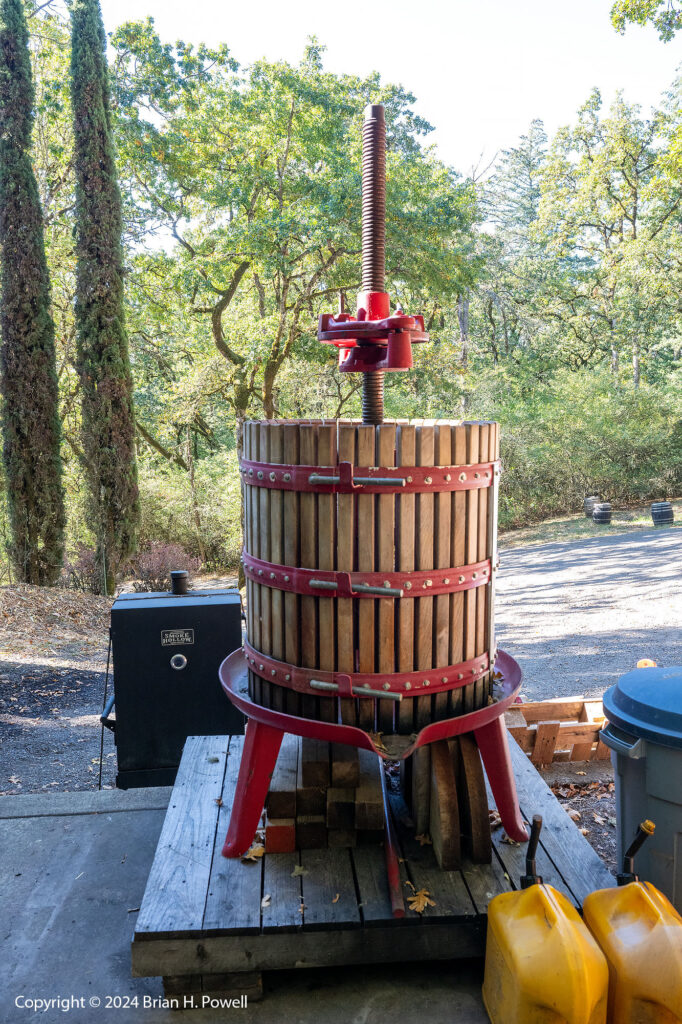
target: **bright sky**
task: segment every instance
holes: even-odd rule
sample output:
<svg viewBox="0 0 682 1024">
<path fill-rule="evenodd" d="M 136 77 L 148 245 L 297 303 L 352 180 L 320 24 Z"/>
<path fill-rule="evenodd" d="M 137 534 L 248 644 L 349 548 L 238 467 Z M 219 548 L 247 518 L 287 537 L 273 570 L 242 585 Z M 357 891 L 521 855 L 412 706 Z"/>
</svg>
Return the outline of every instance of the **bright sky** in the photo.
<svg viewBox="0 0 682 1024">
<path fill-rule="evenodd" d="M 629 27 L 624 37 L 613 31 L 609 18 L 611 0 L 442 0 L 343 0 L 335 4 L 321 0 L 254 0 L 250 3 L 220 3 L 214 0 L 100 0 L 108 33 L 124 21 L 152 15 L 163 40 L 225 42 L 241 65 L 262 57 L 298 62 L 308 35 L 315 34 L 327 46 L 326 65 L 332 71 L 365 75 L 377 69 L 385 80 L 401 83 L 418 97 L 417 110 L 437 128 L 430 139 L 438 144 L 441 157 L 465 174 L 482 160 L 486 165 L 498 150 L 513 145 L 535 116 L 544 120 L 548 133 L 569 122 L 594 85 L 599 87 L 607 103 L 622 88 L 628 101 L 640 103 L 646 115 L 671 83 L 682 60 L 682 37 L 664 45 L 652 28 Z"/>
</svg>

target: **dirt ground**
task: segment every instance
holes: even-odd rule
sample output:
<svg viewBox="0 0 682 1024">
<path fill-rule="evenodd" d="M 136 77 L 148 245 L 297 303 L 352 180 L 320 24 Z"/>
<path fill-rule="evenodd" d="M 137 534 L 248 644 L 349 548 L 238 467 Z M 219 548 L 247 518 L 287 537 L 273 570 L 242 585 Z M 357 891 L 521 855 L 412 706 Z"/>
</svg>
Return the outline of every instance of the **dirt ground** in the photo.
<svg viewBox="0 0 682 1024">
<path fill-rule="evenodd" d="M 499 643 L 519 661 L 524 671 L 523 695 L 529 700 L 576 695 L 599 696 L 642 657 L 652 657 L 661 664 L 680 664 L 680 623 L 682 619 L 682 548 L 679 530 L 643 531 L 563 542 L 502 548 L 496 615 Z M 0 795 L 98 787 L 101 732 L 99 721 L 104 695 L 108 608 L 107 601 L 69 592 L 54 606 L 46 599 L 38 609 L 25 590 L 0 589 Z M 609 867 L 615 867 L 615 811 L 609 762 L 553 766 L 543 774 Z M 112 787 L 115 780 L 115 749 L 111 733 L 103 732 L 102 785 Z M 212 580 L 213 585 L 235 585 L 232 578 Z"/>
</svg>

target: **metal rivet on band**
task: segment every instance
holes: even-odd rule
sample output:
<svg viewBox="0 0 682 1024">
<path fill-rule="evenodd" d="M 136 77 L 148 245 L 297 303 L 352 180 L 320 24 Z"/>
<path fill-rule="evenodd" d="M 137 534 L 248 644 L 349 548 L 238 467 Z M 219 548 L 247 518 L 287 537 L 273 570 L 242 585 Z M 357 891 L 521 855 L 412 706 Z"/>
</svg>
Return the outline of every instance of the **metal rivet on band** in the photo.
<svg viewBox="0 0 682 1024">
<path fill-rule="evenodd" d="M 432 477 L 428 476 L 426 477 L 425 478 L 425 482 L 428 486 L 429 485 L 432 483 Z"/>
<path fill-rule="evenodd" d="M 477 578 L 477 573 L 475 572 L 472 573 L 472 578 L 475 579 Z"/>
<path fill-rule="evenodd" d="M 446 482 L 450 482 L 452 478 L 450 473 L 446 474 L 445 475 L 445 480 Z"/>
<path fill-rule="evenodd" d="M 262 471 L 258 471 L 257 475 L 258 479 L 263 479 L 264 475 L 264 474 Z"/>
<path fill-rule="evenodd" d="M 448 682 L 448 678 L 445 676 L 443 677 L 441 677 L 441 682 L 444 684 Z"/>
<path fill-rule="evenodd" d="M 404 588 L 408 590 L 412 589 L 412 583 L 409 581 L 408 581 L 404 583 Z"/>
<path fill-rule="evenodd" d="M 276 574 L 273 572 L 271 572 L 270 575 L 270 579 L 274 579 L 273 580 L 276 578 Z"/>
<path fill-rule="evenodd" d="M 461 584 L 465 582 L 465 577 L 462 575 L 460 575 L 458 581 Z"/>
<path fill-rule="evenodd" d="M 407 690 L 411 689 L 412 685 L 410 681 L 406 681 L 404 685 Z"/>
<path fill-rule="evenodd" d="M 284 576 L 284 581 L 287 582 L 291 581 L 290 580 L 289 574 Z"/>
<path fill-rule="evenodd" d="M 277 670 L 273 669 L 271 671 L 271 676 L 275 677 L 276 675 L 276 671 Z"/>
<path fill-rule="evenodd" d="M 430 686 L 430 680 L 426 679 L 424 680 L 423 681 L 423 685 L 426 687 Z"/>
<path fill-rule="evenodd" d="M 466 479 L 466 473 L 463 472 L 459 474 L 459 480 L 461 481 L 465 481 Z"/>
<path fill-rule="evenodd" d="M 291 679 L 291 675 L 286 673 L 285 678 L 286 681 L 290 681 Z"/>
<path fill-rule="evenodd" d="M 388 683 L 384 683 L 383 685 L 383 689 L 385 690 L 389 690 L 390 688 L 390 684 Z"/>
<path fill-rule="evenodd" d="M 291 480 L 291 474 L 289 473 L 285 473 L 283 478 L 285 482 L 290 482 Z"/>
<path fill-rule="evenodd" d="M 475 479 L 479 479 L 480 477 L 480 473 L 475 471 L 474 476 Z"/>
<path fill-rule="evenodd" d="M 407 476 L 407 481 L 408 483 L 412 483 L 413 481 L 413 477 L 411 476 Z"/>
<path fill-rule="evenodd" d="M 386 588 L 390 588 L 390 583 L 387 579 L 383 582 L 383 586 Z"/>
<path fill-rule="evenodd" d="M 271 481 L 275 481 L 276 480 L 276 476 L 275 472 L 270 472 L 269 474 L 269 478 Z"/>
<path fill-rule="evenodd" d="M 263 575 L 263 570 L 261 569 L 258 570 L 258 575 L 261 576 Z"/>
<path fill-rule="evenodd" d="M 461 680 L 463 678 L 463 674 L 462 673 L 458 673 L 458 677 L 457 675 L 458 680 Z"/>
<path fill-rule="evenodd" d="M 263 664 L 259 664 L 259 671 L 262 671 L 264 667 Z"/>
<path fill-rule="evenodd" d="M 450 582 L 449 578 L 444 578 L 443 580 L 443 584 L 447 586 Z"/>
<path fill-rule="evenodd" d="M 253 468 L 250 468 L 248 471 L 248 475 L 251 476 L 253 476 L 254 472 Z"/>
</svg>

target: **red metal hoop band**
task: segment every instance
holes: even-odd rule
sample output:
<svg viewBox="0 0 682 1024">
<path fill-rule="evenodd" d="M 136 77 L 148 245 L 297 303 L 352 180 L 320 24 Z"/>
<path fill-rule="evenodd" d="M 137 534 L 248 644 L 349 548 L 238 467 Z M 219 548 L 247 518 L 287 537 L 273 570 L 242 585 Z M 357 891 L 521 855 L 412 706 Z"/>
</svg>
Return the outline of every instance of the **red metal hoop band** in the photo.
<svg viewBox="0 0 682 1024">
<path fill-rule="evenodd" d="M 305 595 L 338 598 L 411 598 L 428 597 L 469 590 L 488 583 L 491 577 L 490 559 L 460 567 L 402 572 L 346 572 L 285 566 L 256 558 L 244 549 L 243 560 L 246 577 L 254 582 L 271 588 Z"/>
<path fill-rule="evenodd" d="M 436 693 L 462 687 L 484 676 L 489 669 L 490 661 L 488 652 L 460 664 L 426 670 L 398 673 L 346 673 L 299 667 L 272 658 L 261 653 L 245 641 L 244 646 L 245 657 L 250 670 L 262 679 L 299 692 L 319 696 L 324 691 L 327 696 L 382 698 L 391 697 L 401 699 L 422 696 L 426 693 Z M 321 687 L 310 686 L 311 682 L 323 683 Z"/>
<path fill-rule="evenodd" d="M 332 467 L 274 464 L 242 459 L 240 463 L 240 470 L 244 483 L 271 489 L 323 493 L 350 493 L 357 491 L 364 493 L 429 493 L 470 490 L 491 487 L 500 466 L 499 461 L 464 466 L 358 467 L 348 462 L 341 462 Z"/>
</svg>

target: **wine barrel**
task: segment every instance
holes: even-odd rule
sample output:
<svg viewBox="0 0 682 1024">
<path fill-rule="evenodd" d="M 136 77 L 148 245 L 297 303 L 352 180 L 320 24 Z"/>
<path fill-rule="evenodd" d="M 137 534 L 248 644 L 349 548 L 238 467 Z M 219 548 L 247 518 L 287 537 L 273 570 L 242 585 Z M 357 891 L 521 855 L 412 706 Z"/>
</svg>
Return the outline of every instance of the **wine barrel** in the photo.
<svg viewBox="0 0 682 1024">
<path fill-rule="evenodd" d="M 493 570 L 496 552 L 499 427 L 491 422 L 406 421 L 367 425 L 350 421 L 254 421 L 245 423 L 242 467 L 245 532 L 244 562 L 247 587 L 247 649 L 250 697 L 260 704 L 303 717 L 354 724 L 369 731 L 407 735 L 432 722 L 486 707 L 493 688 L 490 667 L 494 661 Z M 383 689 L 401 690 L 401 700 L 327 694 L 339 684 L 314 678 L 317 694 L 287 666 L 338 674 L 375 675 Z M 315 478 L 328 479 L 347 463 L 380 476 L 379 466 L 412 485 L 403 492 L 397 486 L 349 489 L 327 494 Z M 371 582 L 395 596 L 376 597 L 357 578 L 349 589 L 338 574 L 374 574 Z M 445 467 L 444 472 L 430 474 L 419 467 Z"/>
<path fill-rule="evenodd" d="M 594 505 L 592 517 L 594 523 L 601 524 L 610 524 L 612 520 L 612 507 L 610 503 L 602 502 Z"/>
<path fill-rule="evenodd" d="M 584 498 L 584 510 L 586 518 L 592 518 L 592 515 L 595 504 L 599 502 L 599 496 L 595 495 Z"/>
<path fill-rule="evenodd" d="M 653 502 L 651 508 L 651 512 L 652 520 L 655 526 L 665 526 L 674 523 L 674 514 L 672 505 L 669 501 Z"/>
</svg>

